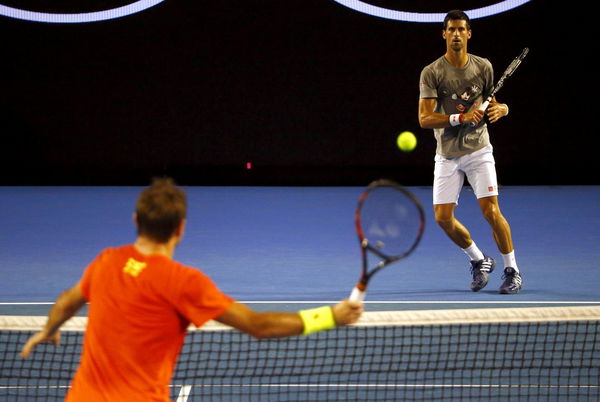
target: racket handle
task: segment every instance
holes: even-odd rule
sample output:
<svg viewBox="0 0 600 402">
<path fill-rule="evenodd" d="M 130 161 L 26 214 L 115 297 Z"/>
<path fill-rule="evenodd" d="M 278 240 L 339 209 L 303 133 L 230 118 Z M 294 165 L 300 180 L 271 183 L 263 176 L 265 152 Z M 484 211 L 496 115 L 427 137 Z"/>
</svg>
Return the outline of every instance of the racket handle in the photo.
<svg viewBox="0 0 600 402">
<path fill-rule="evenodd" d="M 485 100 L 477 109 L 478 110 L 485 111 L 487 108 L 490 102 L 489 100 Z M 472 122 L 469 124 L 473 127 L 477 124 L 473 122 Z"/>
<path fill-rule="evenodd" d="M 366 295 L 366 291 L 362 290 L 361 290 L 357 287 L 355 287 L 352 291 L 350 296 L 349 299 L 349 300 L 356 301 L 364 301 Z"/>
<path fill-rule="evenodd" d="M 480 110 L 485 111 L 489 105 L 490 101 L 488 100 L 484 101 L 478 108 L 478 110 Z"/>
</svg>

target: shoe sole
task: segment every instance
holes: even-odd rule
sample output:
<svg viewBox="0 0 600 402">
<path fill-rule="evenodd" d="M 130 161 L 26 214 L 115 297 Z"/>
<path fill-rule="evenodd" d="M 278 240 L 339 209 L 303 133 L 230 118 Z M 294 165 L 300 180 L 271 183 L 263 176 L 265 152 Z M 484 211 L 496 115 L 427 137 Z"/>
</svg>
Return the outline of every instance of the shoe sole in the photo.
<svg viewBox="0 0 600 402">
<path fill-rule="evenodd" d="M 481 290 L 486 287 L 490 279 L 488 279 L 481 285 L 479 287 L 471 285 L 471 290 L 474 292 L 479 292 L 477 291 Z"/>
<path fill-rule="evenodd" d="M 519 294 L 523 287 L 523 283 L 522 282 L 520 287 L 519 285 L 519 288 L 515 290 L 507 289 L 499 289 L 499 293 L 502 294 Z"/>
<path fill-rule="evenodd" d="M 520 293 L 520 292 L 522 288 L 520 288 L 514 291 L 501 289 L 499 291 L 500 294 L 516 294 Z"/>
</svg>

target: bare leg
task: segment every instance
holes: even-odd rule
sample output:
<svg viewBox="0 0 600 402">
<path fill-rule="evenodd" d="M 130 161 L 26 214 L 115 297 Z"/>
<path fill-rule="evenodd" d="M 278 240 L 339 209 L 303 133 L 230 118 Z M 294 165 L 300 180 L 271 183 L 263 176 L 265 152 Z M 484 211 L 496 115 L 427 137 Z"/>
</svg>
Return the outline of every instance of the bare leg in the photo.
<svg viewBox="0 0 600 402">
<path fill-rule="evenodd" d="M 504 281 L 499 290 L 501 294 L 514 294 L 519 293 L 523 285 L 523 282 L 514 259 L 513 246 L 510 226 L 500 211 L 497 198 L 496 196 L 482 198 L 478 200 L 483 215 L 492 228 L 493 236 L 500 252 L 503 254 L 505 268 L 503 277 Z"/>
<path fill-rule="evenodd" d="M 495 264 L 495 260 L 490 257 L 486 257 L 477 247 L 473 241 L 469 232 L 454 216 L 455 204 L 434 204 L 435 220 L 452 241 L 462 249 L 469 257 L 471 261 L 471 272 L 473 276 L 473 280 L 471 284 L 471 290 L 478 291 L 482 289 L 487 285 L 489 274 L 493 271 Z"/>
<path fill-rule="evenodd" d="M 498 247 L 499 251 L 503 254 L 507 254 L 513 251 L 513 245 L 510 226 L 502 214 L 499 207 L 497 196 L 487 197 L 478 199 L 478 202 L 483 215 L 490 225 L 492 229 L 494 239 Z"/>
<path fill-rule="evenodd" d="M 452 203 L 447 204 L 435 204 L 434 206 L 435 220 L 453 242 L 462 249 L 469 247 L 473 241 L 469 232 L 462 224 L 462 223 L 455 218 L 454 211 L 456 204 Z"/>
</svg>

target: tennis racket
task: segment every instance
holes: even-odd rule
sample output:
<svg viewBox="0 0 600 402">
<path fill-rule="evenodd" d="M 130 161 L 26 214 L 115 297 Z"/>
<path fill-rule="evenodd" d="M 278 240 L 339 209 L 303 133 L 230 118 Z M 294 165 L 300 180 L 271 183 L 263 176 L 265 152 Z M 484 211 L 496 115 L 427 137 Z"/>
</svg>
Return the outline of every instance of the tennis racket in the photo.
<svg viewBox="0 0 600 402">
<path fill-rule="evenodd" d="M 373 276 L 387 265 L 405 258 L 415 250 L 421 239 L 425 228 L 425 215 L 421 204 L 417 198 L 405 188 L 391 180 L 381 179 L 371 183 L 361 195 L 356 209 L 354 218 L 362 256 L 362 266 L 360 278 L 350 296 L 351 300 L 364 300 L 368 283 Z M 370 268 L 369 262 L 370 255 L 380 261 Z"/>
<path fill-rule="evenodd" d="M 506 69 L 496 84 L 492 89 L 486 100 L 476 109 L 479 110 L 485 111 L 496 94 L 500 90 L 504 84 L 505 80 L 513 74 L 518 67 L 529 52 L 529 48 L 525 47 L 519 56 L 514 59 L 511 63 Z M 475 123 L 471 123 L 471 126 L 475 126 Z"/>
</svg>

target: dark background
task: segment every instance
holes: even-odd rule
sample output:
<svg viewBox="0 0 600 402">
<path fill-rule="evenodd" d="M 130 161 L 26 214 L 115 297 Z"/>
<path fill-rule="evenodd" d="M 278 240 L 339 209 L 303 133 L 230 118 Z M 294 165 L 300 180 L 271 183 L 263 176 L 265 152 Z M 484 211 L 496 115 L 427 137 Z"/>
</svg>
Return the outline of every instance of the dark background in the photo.
<svg viewBox="0 0 600 402">
<path fill-rule="evenodd" d="M 432 131 L 420 129 L 417 121 L 418 82 L 421 69 L 446 51 L 440 24 L 399 22 L 362 14 L 329 0 L 167 0 L 157 6 L 126 18 L 86 24 L 45 24 L 0 17 L 3 44 L 1 114 L 2 133 L 0 185 L 146 185 L 152 176 L 168 174 L 184 185 L 363 185 L 378 177 L 389 177 L 408 185 L 431 185 L 435 142 Z M 536 0 L 501 15 L 474 20 L 469 52 L 491 59 L 497 78 L 526 45 L 532 50 L 498 95 L 498 99 L 511 105 L 509 117 L 490 127 L 501 185 L 599 184 L 592 169 L 597 135 L 573 119 L 579 88 L 581 59 L 564 57 L 579 23 L 571 17 L 565 29 L 564 18 L 550 8 L 549 1 Z M 444 12 L 449 6 L 447 1 L 403 2 L 369 0 L 373 4 L 429 12 Z M 403 130 L 413 131 L 420 141 L 415 151 L 406 154 L 396 149 L 395 138 Z M 76 9 L 79 3 L 65 0 L 61 3 L 37 1 L 36 6 L 47 11 L 59 6 Z M 490 1 L 455 1 L 451 8 L 471 9 L 494 3 Z"/>
</svg>

